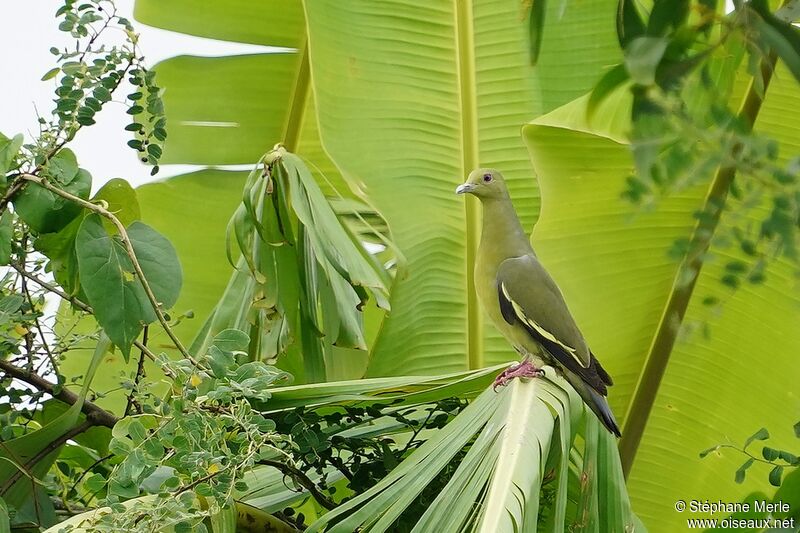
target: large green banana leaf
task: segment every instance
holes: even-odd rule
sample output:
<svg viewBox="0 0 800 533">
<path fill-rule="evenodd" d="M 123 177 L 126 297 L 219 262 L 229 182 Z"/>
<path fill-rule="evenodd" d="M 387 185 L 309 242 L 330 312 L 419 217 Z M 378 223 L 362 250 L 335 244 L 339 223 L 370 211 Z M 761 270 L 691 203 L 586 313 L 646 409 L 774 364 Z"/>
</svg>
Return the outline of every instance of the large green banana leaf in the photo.
<svg viewBox="0 0 800 533">
<path fill-rule="evenodd" d="M 369 374 L 432 373 L 479 367 L 510 358 L 507 346 L 484 321 L 471 288 L 472 263 L 478 237 L 479 212 L 473 201 L 466 206 L 451 192 L 471 168 L 483 163 L 501 166 L 509 177 L 517 206 L 527 228 L 531 229 L 538 210 L 537 191 L 519 129 L 526 120 L 588 91 L 610 59 L 618 56 L 613 28 L 604 23 L 615 13 L 612 3 L 595 0 L 565 9 L 550 3 L 543 47 L 561 53 L 541 55 L 535 70 L 530 63 L 525 7 L 513 0 L 422 6 L 412 2 L 342 5 L 311 2 L 307 31 L 316 32 L 315 62 L 314 83 L 314 97 L 348 96 L 346 107 L 337 101 L 335 113 L 322 118 L 331 150 L 353 189 L 365 195 L 391 225 L 397 243 L 407 260 L 393 291 L 392 311 L 373 348 Z M 221 58 L 175 58 L 161 63 L 156 70 L 163 85 L 170 137 L 162 161 L 214 164 L 253 162 L 276 141 L 297 139 L 294 150 L 320 168 L 327 179 L 319 179 L 327 195 L 351 193 L 320 146 L 309 80 L 303 70 L 303 53 L 285 54 Z M 197 35 L 253 43 L 302 48 L 306 34 L 290 37 L 286 28 L 306 28 L 299 2 L 264 2 L 257 6 L 239 2 L 168 2 L 137 0 L 135 15 L 141 22 Z M 171 213 L 144 208 L 144 219 L 160 229 L 177 226 Z M 193 273 L 189 271 L 180 308 L 209 309 L 194 302 Z M 186 269 L 204 270 L 191 249 L 177 247 Z M 381 131 L 363 128 L 365 117 L 380 118 Z M 185 232 L 202 232 L 207 226 L 200 220 Z M 566 29 L 582 24 L 590 31 L 577 34 Z M 393 16 L 381 24 L 372 24 L 377 14 Z M 217 295 L 221 293 L 228 279 L 217 279 Z M 316 22 L 324 14 L 325 28 Z"/>
<path fill-rule="evenodd" d="M 767 470 L 755 467 L 744 485 L 733 484 L 733 474 L 743 461 L 740 455 L 713 453 L 701 460 L 698 453 L 719 442 L 741 442 L 763 425 L 774 432 L 774 446 L 790 446 L 800 402 L 793 394 L 800 375 L 795 359 L 800 346 L 800 330 L 796 327 L 800 302 L 794 274 L 796 266 L 778 259 L 769 265 L 767 284 L 742 286 L 735 294 L 719 281 L 728 261 L 744 258 L 737 251 L 712 245 L 710 260 L 703 266 L 683 324 L 706 324 L 708 334 L 682 334 L 671 353 L 650 352 L 658 329 L 682 327 L 675 317 L 665 315 L 666 301 L 675 289 L 678 264 L 665 253 L 677 238 L 690 236 L 695 222 L 690 215 L 704 203 L 708 182 L 664 200 L 653 213 L 636 212 L 619 197 L 627 177 L 633 172 L 633 161 L 624 136 L 629 127 L 630 102 L 624 93 L 598 112 L 596 124 L 586 124 L 586 97 L 531 122 L 523 130 L 545 199 L 533 239 L 537 252 L 555 275 L 590 344 L 616 379 L 610 398 L 612 408 L 624 418 L 623 436 L 635 421 L 647 424 L 640 445 L 624 447 L 624 458 L 633 463 L 628 482 L 634 509 L 653 531 L 674 531 L 685 527 L 685 517 L 673 510 L 677 500 L 741 501 L 751 490 L 768 490 Z M 755 129 L 781 140 L 784 159 L 799 152 L 800 140 L 787 134 L 778 117 L 786 117 L 785 100 L 799 89 L 787 71 L 779 69 Z M 642 402 L 634 403 L 634 392 L 654 373 L 647 367 L 658 360 L 667 365 L 651 413 L 644 412 Z M 721 314 L 712 314 L 702 302 L 708 296 L 725 302 Z M 754 224 L 762 212 L 749 213 Z"/>
<path fill-rule="evenodd" d="M 310 532 L 348 533 L 354 531 L 385 532 L 397 527 L 395 522 L 418 496 L 467 444 L 468 450 L 449 480 L 420 517 L 405 515 L 405 521 L 413 523 L 415 532 L 450 532 L 463 531 L 493 533 L 540 530 L 547 531 L 626 531 L 635 528 L 636 520 L 631 511 L 613 438 L 592 416 L 584 417 L 579 399 L 561 379 L 518 380 L 497 393 L 488 388 L 448 425 L 434 434 L 378 484 L 322 516 L 309 527 Z M 539 502 L 541 485 L 547 485 L 552 498 L 548 516 L 542 516 Z M 571 465 L 570 450 L 579 420 L 585 423 L 580 446 L 573 450 L 579 458 Z M 586 476 L 583 484 L 569 517 L 567 509 L 570 504 L 569 484 L 577 488 L 580 475 Z"/>
<path fill-rule="evenodd" d="M 509 347 L 486 322 L 478 306 L 471 281 L 481 217 L 476 201 L 454 196 L 454 189 L 475 166 L 502 167 L 524 226 L 530 230 L 538 212 L 538 196 L 527 155 L 519 134 L 520 125 L 528 118 L 589 90 L 616 46 L 613 27 L 601 23 L 613 17 L 614 3 L 598 1 L 571 4 L 562 14 L 558 5 L 550 5 L 539 64 L 532 68 L 527 29 L 519 1 L 487 1 L 420 4 L 416 2 L 344 3 L 320 0 L 306 3 L 311 68 L 323 146 L 346 177 L 365 184 L 366 195 L 391 225 L 395 242 L 408 260 L 392 292 L 392 309 L 373 348 L 368 373 L 372 375 L 446 371 L 478 367 L 509 359 Z M 565 30 L 584 20 L 597 31 L 586 33 Z M 342 29 L 347 28 L 347 39 L 342 39 Z"/>
</svg>

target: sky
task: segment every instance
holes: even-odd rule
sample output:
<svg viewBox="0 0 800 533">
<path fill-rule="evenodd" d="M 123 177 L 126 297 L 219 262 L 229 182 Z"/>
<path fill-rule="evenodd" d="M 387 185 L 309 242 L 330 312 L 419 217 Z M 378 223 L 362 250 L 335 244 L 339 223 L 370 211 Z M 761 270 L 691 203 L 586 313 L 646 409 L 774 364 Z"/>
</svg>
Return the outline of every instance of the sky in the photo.
<svg viewBox="0 0 800 533">
<path fill-rule="evenodd" d="M 54 16 L 61 4 L 60 0 L 0 0 L 0 102 L 0 131 L 9 137 L 21 132 L 28 140 L 38 131 L 36 110 L 45 117 L 52 109 L 56 80 L 40 81 L 43 74 L 55 66 L 55 57 L 48 52 L 51 46 L 61 46 L 74 42 L 68 35 L 57 29 L 58 23 Z M 186 165 L 162 165 L 158 176 L 150 177 L 150 168 L 140 163 L 135 152 L 126 145 L 129 135 L 124 129 L 131 119 L 125 112 L 125 104 L 111 102 L 95 117 L 98 123 L 80 131 L 70 146 L 76 153 L 80 164 L 93 175 L 93 191 L 99 189 L 107 180 L 118 177 L 126 179 L 134 186 L 195 170 L 197 167 Z M 116 0 L 119 15 L 129 18 L 140 35 L 140 45 L 149 67 L 168 57 L 183 54 L 217 56 L 270 51 L 267 47 L 234 43 L 195 37 L 149 27 L 135 21 L 133 17 L 134 0 Z M 117 94 L 122 95 L 132 92 L 122 87 Z"/>
</svg>

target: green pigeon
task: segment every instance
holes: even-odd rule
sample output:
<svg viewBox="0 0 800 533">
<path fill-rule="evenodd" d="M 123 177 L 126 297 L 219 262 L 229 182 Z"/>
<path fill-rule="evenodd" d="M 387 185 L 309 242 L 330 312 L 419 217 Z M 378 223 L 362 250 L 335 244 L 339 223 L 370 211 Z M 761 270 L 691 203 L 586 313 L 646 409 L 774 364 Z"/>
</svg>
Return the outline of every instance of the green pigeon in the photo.
<svg viewBox="0 0 800 533">
<path fill-rule="evenodd" d="M 481 201 L 483 209 L 482 233 L 476 259 L 474 278 L 478 299 L 496 327 L 523 357 L 522 362 L 511 367 L 497 377 L 495 387 L 503 385 L 515 377 L 535 377 L 543 375 L 542 366 L 550 365 L 563 375 L 608 430 L 619 437 L 621 432 L 606 400 L 608 386 L 612 386 L 612 380 L 591 351 L 573 318 L 557 285 L 539 261 L 523 229 L 513 206 L 502 174 L 494 169 L 481 168 L 473 171 L 465 182 L 456 189 L 457 194 L 471 193 Z"/>
</svg>

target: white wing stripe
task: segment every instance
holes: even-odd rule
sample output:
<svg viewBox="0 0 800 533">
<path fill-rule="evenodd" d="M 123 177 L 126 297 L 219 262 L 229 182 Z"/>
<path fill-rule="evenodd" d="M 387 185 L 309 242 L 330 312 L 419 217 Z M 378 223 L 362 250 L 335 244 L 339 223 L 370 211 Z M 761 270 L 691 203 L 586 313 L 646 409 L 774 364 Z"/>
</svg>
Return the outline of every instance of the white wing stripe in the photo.
<svg viewBox="0 0 800 533">
<path fill-rule="evenodd" d="M 566 345 L 559 340 L 551 333 L 543 328 L 533 320 L 527 317 L 522 309 L 510 296 L 504 283 L 501 283 L 501 290 L 506 299 L 510 302 L 515 313 L 518 319 L 527 324 L 535 330 L 544 338 L 559 345 L 577 361 L 581 367 L 588 367 L 577 353 L 576 349 Z"/>
</svg>

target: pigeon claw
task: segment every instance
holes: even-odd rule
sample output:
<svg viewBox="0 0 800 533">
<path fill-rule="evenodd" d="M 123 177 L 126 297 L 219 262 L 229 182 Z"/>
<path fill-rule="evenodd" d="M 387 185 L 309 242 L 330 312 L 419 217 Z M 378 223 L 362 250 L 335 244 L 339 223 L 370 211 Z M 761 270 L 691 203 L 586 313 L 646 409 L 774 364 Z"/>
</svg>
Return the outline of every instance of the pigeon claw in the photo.
<svg viewBox="0 0 800 533">
<path fill-rule="evenodd" d="M 493 384 L 492 387 L 495 392 L 498 387 L 502 387 L 508 384 L 512 380 L 516 378 L 534 378 L 544 376 L 544 370 L 536 367 L 530 360 L 525 360 L 517 364 L 513 365 L 498 375 Z"/>
</svg>

